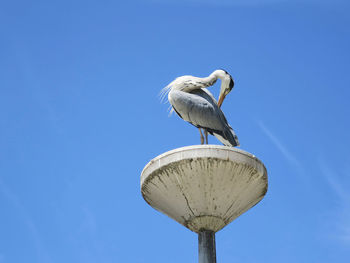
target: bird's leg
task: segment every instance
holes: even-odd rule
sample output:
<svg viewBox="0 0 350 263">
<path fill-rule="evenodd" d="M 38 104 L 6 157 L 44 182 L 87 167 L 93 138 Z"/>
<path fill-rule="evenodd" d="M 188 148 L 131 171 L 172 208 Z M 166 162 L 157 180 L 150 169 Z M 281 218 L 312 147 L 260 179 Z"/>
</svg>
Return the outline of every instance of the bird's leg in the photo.
<svg viewBox="0 0 350 263">
<path fill-rule="evenodd" d="M 204 133 L 205 139 L 205 143 L 208 144 L 208 132 L 205 128 Z"/>
<path fill-rule="evenodd" d="M 201 128 L 198 128 L 200 133 L 200 136 L 201 144 L 204 144 L 204 138 L 202 133 Z"/>
</svg>

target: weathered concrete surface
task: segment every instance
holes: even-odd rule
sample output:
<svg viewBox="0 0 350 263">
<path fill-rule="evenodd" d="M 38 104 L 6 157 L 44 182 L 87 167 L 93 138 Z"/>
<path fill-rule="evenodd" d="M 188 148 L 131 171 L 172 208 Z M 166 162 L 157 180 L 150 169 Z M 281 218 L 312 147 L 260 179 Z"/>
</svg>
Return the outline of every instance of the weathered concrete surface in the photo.
<svg viewBox="0 0 350 263">
<path fill-rule="evenodd" d="M 267 190 L 267 172 L 262 162 L 253 155 L 245 151 L 230 147 L 214 145 L 200 145 L 180 148 L 165 153 L 151 160 L 144 168 L 141 175 L 141 190 L 144 200 L 154 208 L 162 212 L 196 233 L 203 229 L 217 232 L 236 218 L 256 204 L 263 198 Z"/>
</svg>

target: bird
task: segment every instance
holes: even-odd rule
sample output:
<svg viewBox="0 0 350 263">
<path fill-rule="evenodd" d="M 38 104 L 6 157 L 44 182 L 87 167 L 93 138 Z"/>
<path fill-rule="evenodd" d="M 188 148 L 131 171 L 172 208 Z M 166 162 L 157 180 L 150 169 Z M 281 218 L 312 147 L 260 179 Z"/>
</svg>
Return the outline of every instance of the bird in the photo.
<svg viewBox="0 0 350 263">
<path fill-rule="evenodd" d="M 205 135 L 206 143 L 208 143 L 207 133 L 208 133 L 218 138 L 224 145 L 233 147 L 240 145 L 237 137 L 231 126 L 228 123 L 224 114 L 220 108 L 226 96 L 232 89 L 234 85 L 233 79 L 227 71 L 220 69 L 213 71 L 208 77 L 201 78 L 188 75 L 179 77 L 162 89 L 161 94 L 164 98 L 168 94 L 168 100 L 171 105 L 173 110 L 183 119 L 198 128 L 201 136 L 201 144 L 204 144 L 204 139 L 201 129 L 203 129 Z M 207 88 L 215 84 L 218 78 L 221 80 L 221 87 L 218 101 L 216 101 L 214 97 Z"/>
</svg>

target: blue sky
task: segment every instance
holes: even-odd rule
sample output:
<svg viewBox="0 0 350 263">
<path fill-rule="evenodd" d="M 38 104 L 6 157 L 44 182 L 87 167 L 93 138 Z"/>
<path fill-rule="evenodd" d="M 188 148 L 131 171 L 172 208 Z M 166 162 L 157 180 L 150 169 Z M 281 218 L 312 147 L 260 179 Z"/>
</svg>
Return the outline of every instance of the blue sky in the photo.
<svg viewBox="0 0 350 263">
<path fill-rule="evenodd" d="M 34 262 L 45 263 L 70 262 L 197 262 L 197 238 L 195 234 L 148 206 L 141 196 L 139 186 L 140 173 L 149 160 L 168 150 L 199 143 L 198 131 L 175 115 L 168 117 L 168 105 L 160 103 L 159 91 L 177 76 L 185 75 L 206 76 L 219 67 L 226 69 L 235 79 L 235 88 L 223 103 L 223 111 L 240 139 L 242 149 L 254 154 L 266 164 L 269 178 L 269 190 L 263 201 L 217 234 L 217 262 L 350 262 L 350 157 L 349 152 L 350 6 L 347 1 L 231 0 L 109 1 L 14 1 L 0 3 L 0 263 Z M 211 90 L 217 96 L 219 88 L 218 82 Z M 215 138 L 209 138 L 209 143 L 220 144 Z"/>
</svg>

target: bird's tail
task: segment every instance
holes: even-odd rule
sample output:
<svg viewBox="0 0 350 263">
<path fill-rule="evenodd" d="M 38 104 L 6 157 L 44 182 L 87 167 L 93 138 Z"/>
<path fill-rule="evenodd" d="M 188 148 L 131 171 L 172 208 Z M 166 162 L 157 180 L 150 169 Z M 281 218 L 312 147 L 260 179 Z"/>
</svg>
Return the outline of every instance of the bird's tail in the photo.
<svg viewBox="0 0 350 263">
<path fill-rule="evenodd" d="M 240 146 L 240 144 L 237 136 L 232 128 L 232 127 L 229 126 L 229 129 L 227 131 L 227 137 L 229 140 L 231 144 L 231 146 Z"/>
<path fill-rule="evenodd" d="M 224 144 L 224 145 L 233 147 L 237 146 L 241 146 L 240 145 L 238 138 L 233 129 L 229 126 L 224 130 L 224 132 L 220 134 L 213 132 L 213 134 L 218 140 Z"/>
</svg>

